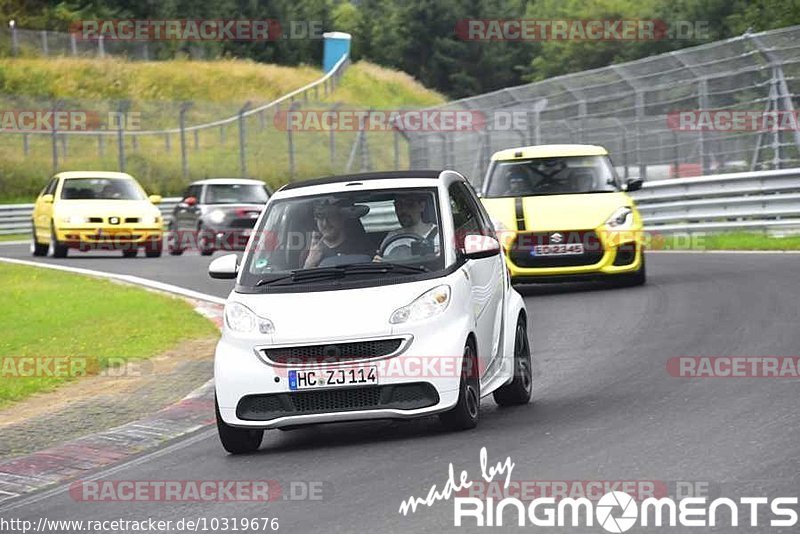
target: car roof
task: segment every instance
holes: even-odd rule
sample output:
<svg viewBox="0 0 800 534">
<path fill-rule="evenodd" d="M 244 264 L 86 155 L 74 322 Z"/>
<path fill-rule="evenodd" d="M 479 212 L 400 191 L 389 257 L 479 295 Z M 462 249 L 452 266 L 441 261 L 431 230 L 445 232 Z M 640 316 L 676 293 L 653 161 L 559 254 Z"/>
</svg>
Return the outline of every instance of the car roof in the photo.
<svg viewBox="0 0 800 534">
<path fill-rule="evenodd" d="M 550 145 L 536 145 L 505 149 L 494 153 L 491 158 L 492 161 L 501 161 L 519 159 L 528 159 L 558 157 L 585 156 L 597 156 L 608 155 L 607 151 L 604 147 L 596 145 L 576 144 L 552 144 Z"/>
<path fill-rule="evenodd" d="M 285 191 L 314 186 L 340 183 L 355 182 L 361 182 L 369 180 L 406 179 L 412 178 L 419 179 L 438 179 L 442 171 L 434 170 L 409 170 L 401 171 L 373 172 L 331 176 L 290 183 L 283 186 L 279 191 Z"/>
<path fill-rule="evenodd" d="M 266 185 L 263 181 L 253 179 L 231 178 L 212 178 L 195 181 L 190 184 L 190 186 L 197 185 Z"/>
<path fill-rule="evenodd" d="M 103 171 L 68 171 L 64 172 L 61 172 L 55 175 L 56 178 L 70 179 L 77 178 L 97 178 L 120 179 L 134 179 L 132 176 L 126 173 Z"/>
</svg>

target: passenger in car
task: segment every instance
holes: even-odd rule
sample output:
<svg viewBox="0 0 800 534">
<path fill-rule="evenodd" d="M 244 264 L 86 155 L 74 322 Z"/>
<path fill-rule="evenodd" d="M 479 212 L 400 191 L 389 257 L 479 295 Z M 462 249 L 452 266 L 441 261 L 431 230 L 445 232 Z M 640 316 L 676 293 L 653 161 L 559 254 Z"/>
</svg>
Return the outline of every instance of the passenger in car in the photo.
<svg viewBox="0 0 800 534">
<path fill-rule="evenodd" d="M 318 267 L 324 260 L 337 256 L 348 256 L 367 255 L 365 261 L 369 261 L 367 242 L 365 236 L 365 231 L 360 219 L 369 212 L 369 207 L 364 205 L 343 204 L 329 198 L 314 204 L 314 218 L 317 230 L 313 234 L 307 257 L 303 264 L 303 268 L 311 268 Z"/>
</svg>

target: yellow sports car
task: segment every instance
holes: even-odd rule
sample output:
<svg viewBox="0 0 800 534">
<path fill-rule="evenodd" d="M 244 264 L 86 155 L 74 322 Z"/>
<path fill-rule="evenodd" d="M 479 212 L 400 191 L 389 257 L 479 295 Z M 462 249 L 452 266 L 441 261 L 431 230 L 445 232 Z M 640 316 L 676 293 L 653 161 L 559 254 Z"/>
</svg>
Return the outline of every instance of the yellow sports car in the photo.
<svg viewBox="0 0 800 534">
<path fill-rule="evenodd" d="M 41 192 L 35 203 L 32 218 L 33 231 L 31 249 L 33 256 L 66 257 L 70 248 L 82 250 L 102 249 L 122 250 L 123 257 L 135 257 L 140 247 L 144 248 L 147 257 L 159 257 L 162 252 L 163 234 L 161 213 L 154 204 L 161 202 L 161 197 L 157 195 L 147 196 L 140 184 L 131 176 L 125 173 L 84 171 L 86 172 L 64 172 L 55 175 Z"/>
<path fill-rule="evenodd" d="M 626 285 L 642 285 L 646 278 L 641 217 L 631 197 L 626 193 L 641 188 L 643 182 L 638 179 L 623 181 L 615 171 L 604 148 L 592 145 L 540 145 L 503 150 L 494 154 L 481 189 L 481 197 L 503 245 L 506 260 L 513 282 L 567 281 L 598 278 L 618 281 Z"/>
</svg>

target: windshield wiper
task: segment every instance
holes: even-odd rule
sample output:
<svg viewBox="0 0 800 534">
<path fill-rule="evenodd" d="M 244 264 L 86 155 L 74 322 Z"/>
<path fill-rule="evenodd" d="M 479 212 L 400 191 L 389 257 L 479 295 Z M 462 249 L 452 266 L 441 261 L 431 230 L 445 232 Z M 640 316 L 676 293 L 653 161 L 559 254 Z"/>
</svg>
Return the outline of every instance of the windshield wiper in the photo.
<svg viewBox="0 0 800 534">
<path fill-rule="evenodd" d="M 338 266 L 294 270 L 290 275 L 262 279 L 255 283 L 255 288 L 283 281 L 291 280 L 292 283 L 308 281 L 340 278 L 352 274 L 383 274 L 392 273 L 415 274 L 429 272 L 428 268 L 421 266 L 406 265 L 387 262 L 371 262 L 367 263 L 349 264 Z"/>
</svg>

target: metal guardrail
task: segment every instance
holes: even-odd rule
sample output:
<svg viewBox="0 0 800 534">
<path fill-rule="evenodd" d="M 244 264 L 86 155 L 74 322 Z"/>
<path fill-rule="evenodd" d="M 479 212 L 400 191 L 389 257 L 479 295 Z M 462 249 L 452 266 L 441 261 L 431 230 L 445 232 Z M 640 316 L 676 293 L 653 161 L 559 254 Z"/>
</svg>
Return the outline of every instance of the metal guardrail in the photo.
<svg viewBox="0 0 800 534">
<path fill-rule="evenodd" d="M 800 168 L 736 173 L 646 182 L 643 189 L 633 194 L 648 230 L 667 233 L 676 232 L 703 232 L 742 230 L 764 230 L 772 228 L 800 228 Z"/>
<path fill-rule="evenodd" d="M 0 235 L 23 235 L 27 236 L 31 234 L 31 217 L 34 204 L 10 204 L 8 205 L 0 205 Z M 165 223 L 170 223 L 172 212 L 175 206 L 182 198 L 177 197 L 162 198 L 162 201 L 158 206 L 162 214 Z"/>
<path fill-rule="evenodd" d="M 705 232 L 739 230 L 764 230 L 774 228 L 800 228 L 800 168 L 791 169 L 736 173 L 689 178 L 662 180 L 647 182 L 641 190 L 633 193 L 648 230 L 664 233 L 677 232 Z M 33 204 L 16 204 L 12 205 L 0 205 L 0 235 L 29 234 Z M 163 198 L 159 207 L 164 217 L 165 223 L 169 222 L 174 207 L 181 199 L 177 197 Z M 374 224 L 383 224 L 385 219 L 375 219 Z"/>
</svg>

